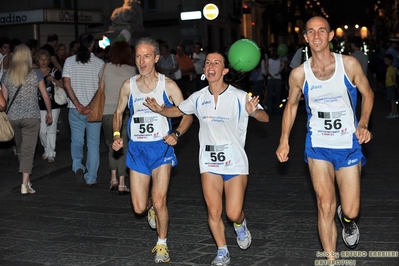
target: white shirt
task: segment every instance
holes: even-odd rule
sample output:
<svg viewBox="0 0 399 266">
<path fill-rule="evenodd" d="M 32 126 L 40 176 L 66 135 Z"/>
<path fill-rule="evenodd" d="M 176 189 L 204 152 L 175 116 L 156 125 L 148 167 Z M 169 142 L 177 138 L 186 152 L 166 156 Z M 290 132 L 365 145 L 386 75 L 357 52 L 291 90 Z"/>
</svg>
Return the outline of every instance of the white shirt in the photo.
<svg viewBox="0 0 399 266">
<path fill-rule="evenodd" d="M 200 124 L 199 137 L 200 149 L 199 156 L 200 172 L 210 172 L 218 174 L 240 174 L 247 175 L 249 171 L 248 159 L 244 149 L 246 138 L 247 128 L 249 116 L 245 108 L 247 93 L 230 85 L 219 96 L 216 104 L 214 100 L 214 97 L 209 90 L 208 86 L 194 93 L 187 99 L 181 103 L 178 107 L 184 114 L 195 114 L 198 118 Z M 259 106 L 260 110 L 263 107 Z"/>
<path fill-rule="evenodd" d="M 269 58 L 268 61 L 268 69 L 270 74 L 276 79 L 281 79 L 280 68 L 281 63 L 281 59 L 275 59 Z M 268 75 L 268 79 L 271 79 L 270 75 L 269 77 Z"/>
<path fill-rule="evenodd" d="M 62 78 L 66 77 L 71 79 L 71 86 L 76 96 L 79 101 L 83 106 L 87 106 L 91 101 L 94 95 L 98 88 L 99 79 L 98 75 L 100 70 L 104 63 L 103 61 L 91 53 L 90 61 L 84 64 L 76 61 L 76 55 L 67 58 L 64 65 L 63 69 Z M 68 108 L 76 108 L 71 100 L 68 97 Z"/>
</svg>

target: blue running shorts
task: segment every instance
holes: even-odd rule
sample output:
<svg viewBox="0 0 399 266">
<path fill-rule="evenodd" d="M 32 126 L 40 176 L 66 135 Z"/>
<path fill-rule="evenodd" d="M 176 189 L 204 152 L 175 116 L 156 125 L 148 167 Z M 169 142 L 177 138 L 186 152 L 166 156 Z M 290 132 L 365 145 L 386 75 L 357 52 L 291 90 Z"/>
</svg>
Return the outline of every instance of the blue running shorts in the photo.
<svg viewBox="0 0 399 266">
<path fill-rule="evenodd" d="M 351 149 L 339 149 L 319 148 L 305 147 L 305 162 L 309 162 L 307 160 L 308 157 L 314 159 L 327 161 L 333 164 L 335 170 L 339 170 L 342 167 L 349 167 L 355 165 L 357 165 L 360 161 L 363 165 L 367 162 L 361 150 L 361 147 L 355 147 Z"/>
<path fill-rule="evenodd" d="M 153 170 L 164 164 L 172 164 L 172 168 L 177 165 L 177 159 L 174 152 L 174 148 L 163 142 L 163 140 L 152 142 L 136 142 L 129 140 L 128 144 L 128 148 L 126 156 L 126 164 L 128 168 L 134 171 L 151 176 Z"/>
<path fill-rule="evenodd" d="M 220 174 L 212 172 L 208 172 L 215 175 L 218 175 L 222 177 L 224 181 L 227 181 L 239 175 L 240 174 Z"/>
</svg>

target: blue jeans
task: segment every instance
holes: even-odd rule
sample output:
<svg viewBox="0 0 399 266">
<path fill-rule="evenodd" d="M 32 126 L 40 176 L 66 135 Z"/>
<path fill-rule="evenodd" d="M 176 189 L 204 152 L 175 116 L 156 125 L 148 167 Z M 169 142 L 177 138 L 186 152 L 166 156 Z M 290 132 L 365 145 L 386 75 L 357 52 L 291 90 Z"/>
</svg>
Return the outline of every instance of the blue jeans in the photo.
<svg viewBox="0 0 399 266">
<path fill-rule="evenodd" d="M 87 122 L 87 115 L 82 115 L 74 108 L 69 108 L 69 121 L 71 132 L 71 147 L 72 167 L 72 171 L 76 173 L 77 169 L 81 169 L 85 172 L 84 178 L 87 184 L 91 184 L 96 182 L 97 178 L 97 172 L 99 167 L 100 159 L 100 144 L 101 122 Z M 83 163 L 84 153 L 85 135 L 86 135 L 87 154 L 86 163 L 86 167 Z"/>
</svg>

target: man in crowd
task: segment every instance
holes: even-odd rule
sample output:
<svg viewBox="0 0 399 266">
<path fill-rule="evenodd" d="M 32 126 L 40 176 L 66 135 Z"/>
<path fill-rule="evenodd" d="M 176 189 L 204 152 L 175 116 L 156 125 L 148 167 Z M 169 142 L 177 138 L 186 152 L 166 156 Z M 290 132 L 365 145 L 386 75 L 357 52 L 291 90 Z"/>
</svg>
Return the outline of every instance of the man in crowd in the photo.
<svg viewBox="0 0 399 266">
<path fill-rule="evenodd" d="M 45 44 L 39 49 L 44 49 L 48 51 L 51 57 L 51 62 L 49 66 L 50 68 L 54 67 L 58 69 L 61 73 L 63 70 L 63 68 L 59 62 L 58 62 L 54 48 L 57 46 L 58 42 L 58 35 L 53 33 L 48 35 L 46 44 Z"/>
<path fill-rule="evenodd" d="M 101 122 L 89 122 L 86 115 L 91 111 L 88 106 L 96 92 L 98 87 L 99 77 L 99 72 L 104 62 L 92 53 L 96 41 L 92 35 L 84 33 L 80 36 L 79 41 L 80 45 L 76 55 L 67 58 L 64 66 L 63 77 L 64 87 L 68 95 L 69 121 L 71 132 L 71 145 L 72 169 L 76 176 L 75 182 L 78 187 L 83 186 L 85 183 L 90 186 L 97 184 L 97 172 L 100 161 L 100 142 Z M 87 154 L 86 165 L 83 164 L 84 153 L 84 146 L 85 142 L 87 146 Z"/>
</svg>

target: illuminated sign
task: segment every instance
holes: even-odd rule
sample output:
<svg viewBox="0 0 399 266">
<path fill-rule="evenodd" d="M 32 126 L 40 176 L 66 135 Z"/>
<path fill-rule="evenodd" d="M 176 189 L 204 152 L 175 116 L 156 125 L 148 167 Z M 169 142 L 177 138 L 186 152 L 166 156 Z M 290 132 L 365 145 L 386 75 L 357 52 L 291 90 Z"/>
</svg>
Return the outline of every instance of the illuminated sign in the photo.
<svg viewBox="0 0 399 266">
<path fill-rule="evenodd" d="M 192 20 L 201 19 L 202 17 L 201 11 L 191 11 L 187 12 L 181 12 L 180 16 L 181 20 Z"/>
<path fill-rule="evenodd" d="M 219 14 L 219 10 L 217 6 L 214 4 L 207 4 L 203 9 L 203 14 L 206 19 L 211 20 L 212 20 L 216 19 Z"/>
</svg>

